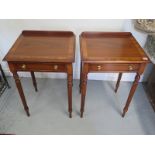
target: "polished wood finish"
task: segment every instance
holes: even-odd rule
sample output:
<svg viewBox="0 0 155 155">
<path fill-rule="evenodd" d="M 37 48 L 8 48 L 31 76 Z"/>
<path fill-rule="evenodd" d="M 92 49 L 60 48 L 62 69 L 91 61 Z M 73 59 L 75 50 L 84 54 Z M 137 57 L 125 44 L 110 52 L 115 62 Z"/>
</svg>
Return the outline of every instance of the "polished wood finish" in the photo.
<svg viewBox="0 0 155 155">
<path fill-rule="evenodd" d="M 81 51 L 81 55 L 82 61 L 89 63 L 101 63 L 127 63 L 145 63 L 148 61 L 148 57 L 146 55 L 143 50 L 135 39 L 130 32 L 83 32 L 80 37 Z M 114 50 L 115 48 L 115 52 Z"/>
<path fill-rule="evenodd" d="M 80 113 L 81 111 L 81 117 L 83 117 L 84 108 L 85 102 L 86 91 L 87 85 L 87 80 L 88 76 L 87 78 L 88 72 L 88 64 L 86 64 L 82 66 L 82 70 L 81 83 L 81 89 L 80 87 L 81 91 L 81 108 Z"/>
<path fill-rule="evenodd" d="M 30 116 L 29 109 L 27 105 L 24 93 L 22 87 L 19 77 L 17 73 L 18 72 L 13 72 L 12 71 L 13 75 L 17 88 L 22 101 L 22 103 L 26 112 L 27 116 Z"/>
<path fill-rule="evenodd" d="M 68 106 L 69 116 L 71 119 L 72 115 L 72 92 L 73 78 L 73 73 L 72 64 L 68 64 L 67 67 L 67 74 L 68 72 L 67 79 L 68 93 Z"/>
<path fill-rule="evenodd" d="M 27 72 L 34 71 L 34 70 L 40 72 L 52 72 L 50 71 L 55 72 L 65 72 L 67 71 L 65 63 L 51 63 L 53 62 L 49 63 L 50 62 L 46 63 L 46 62 L 44 63 L 40 62 L 42 63 L 36 62 L 37 63 L 21 62 L 23 63 L 15 62 L 9 62 L 9 68 L 10 66 L 11 70 L 15 70 Z"/>
<path fill-rule="evenodd" d="M 135 91 L 138 85 L 139 79 L 140 79 L 140 75 L 138 72 L 137 74 L 134 81 L 129 94 L 125 107 L 124 106 L 122 117 L 124 117 L 126 112 L 127 112 L 130 104 Z"/>
<path fill-rule="evenodd" d="M 124 117 L 129 107 L 132 98 L 137 87 L 140 76 L 143 72 L 148 62 L 149 63 L 150 62 L 144 51 L 130 32 L 83 32 L 80 36 L 80 40 L 81 62 L 80 90 L 81 94 L 81 117 L 83 117 L 84 108 L 86 91 L 87 78 L 87 74 L 93 72 L 99 73 L 104 72 L 114 72 L 119 73 L 119 75 L 115 90 L 116 93 L 122 76 L 122 73 L 126 72 L 129 73 L 133 72 L 137 73 L 135 80 L 131 89 L 125 106 L 123 112 L 122 116 Z"/>
<path fill-rule="evenodd" d="M 112 72 L 110 71 L 112 67 L 114 73 L 115 72 L 119 72 L 117 71 L 122 72 L 134 72 L 138 70 L 139 68 L 139 64 L 129 64 L 131 63 L 125 64 L 121 64 L 123 63 L 117 64 L 118 63 L 109 64 L 109 63 L 107 64 L 103 63 L 105 64 L 100 63 L 98 64 L 90 64 L 89 67 L 89 71 L 92 72 L 106 72 L 104 71 L 108 72 Z"/>
<path fill-rule="evenodd" d="M 32 77 L 32 81 L 35 89 L 37 92 L 37 85 L 35 77 L 34 72 L 62 72 L 67 73 L 68 93 L 68 105 L 69 117 L 73 116 L 72 115 L 72 80 L 73 76 L 72 63 L 74 62 L 75 52 L 75 36 L 73 32 L 67 31 L 23 31 L 7 54 L 4 59 L 5 60 L 7 61 L 10 69 L 13 74 L 16 84 L 17 87 L 25 110 L 28 116 L 30 115 L 29 112 L 28 108 L 19 78 L 17 72 L 19 71 L 26 72 L 30 72 Z"/>
<path fill-rule="evenodd" d="M 34 72 L 32 71 L 31 70 L 31 74 L 33 85 L 34 86 L 36 93 L 38 91 L 37 86 L 37 84 Z"/>
<path fill-rule="evenodd" d="M 122 73 L 119 73 L 118 78 L 116 85 L 115 91 L 116 93 L 119 87 L 122 76 Z"/>
<path fill-rule="evenodd" d="M 63 62 L 61 63 L 68 62 L 74 62 L 74 51 L 73 53 L 75 46 L 74 47 L 75 38 L 73 32 L 66 31 L 62 32 L 56 31 L 55 32 L 51 31 L 23 31 L 21 35 L 18 38 L 8 53 L 5 57 L 4 60 L 8 61 L 25 62 L 50 62 Z"/>
<path fill-rule="evenodd" d="M 82 62 L 81 60 L 80 67 L 80 77 L 79 90 L 80 94 L 81 92 L 81 86 L 82 80 L 81 82 L 82 78 Z"/>
</svg>

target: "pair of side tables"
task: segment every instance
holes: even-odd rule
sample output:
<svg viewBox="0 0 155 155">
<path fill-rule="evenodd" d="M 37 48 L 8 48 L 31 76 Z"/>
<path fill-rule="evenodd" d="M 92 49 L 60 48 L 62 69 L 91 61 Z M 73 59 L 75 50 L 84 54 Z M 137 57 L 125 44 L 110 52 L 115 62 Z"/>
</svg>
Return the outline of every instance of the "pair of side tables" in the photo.
<svg viewBox="0 0 155 155">
<path fill-rule="evenodd" d="M 34 72 L 62 72 L 67 73 L 68 97 L 68 107 L 69 117 L 72 118 L 72 92 L 73 70 L 72 63 L 74 62 L 75 54 L 75 36 L 73 32 L 67 31 L 23 31 L 17 39 L 12 47 L 4 59 L 8 63 L 10 70 L 13 74 L 14 79 L 25 110 L 27 115 L 30 116 L 29 109 L 27 104 L 19 77 L 17 72 L 19 71 L 30 72 L 32 77 L 33 84 L 36 92 L 38 90 Z M 122 116 L 124 117 L 127 111 L 130 104 L 138 83 L 141 74 L 143 73 L 146 66 L 150 61 L 143 50 L 135 39 L 130 32 L 83 32 L 80 36 L 81 67 L 80 76 L 80 80 L 81 106 L 81 118 L 83 116 L 85 101 L 87 82 L 87 77 L 88 73 L 95 72 L 99 73 L 104 72 L 115 72 L 119 73 L 118 80 L 116 84 L 115 92 L 117 92 L 122 75 L 122 73 L 127 72 L 135 72 L 136 76 L 132 86 L 125 106 L 123 110 Z"/>
</svg>

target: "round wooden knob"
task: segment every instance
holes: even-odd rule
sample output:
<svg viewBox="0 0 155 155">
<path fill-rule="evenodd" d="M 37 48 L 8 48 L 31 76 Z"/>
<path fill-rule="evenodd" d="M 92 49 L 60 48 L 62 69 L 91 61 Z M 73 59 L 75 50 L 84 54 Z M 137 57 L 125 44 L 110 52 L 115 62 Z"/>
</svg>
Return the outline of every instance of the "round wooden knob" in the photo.
<svg viewBox="0 0 155 155">
<path fill-rule="evenodd" d="M 58 69 L 58 65 L 54 65 L 54 70 L 57 70 Z"/>
<path fill-rule="evenodd" d="M 98 70 L 101 70 L 101 66 L 99 64 L 97 67 Z"/>
<path fill-rule="evenodd" d="M 26 69 L 26 65 L 24 63 L 21 68 L 24 69 Z"/>
<path fill-rule="evenodd" d="M 129 66 L 129 70 L 132 71 L 133 70 L 133 66 Z"/>
</svg>

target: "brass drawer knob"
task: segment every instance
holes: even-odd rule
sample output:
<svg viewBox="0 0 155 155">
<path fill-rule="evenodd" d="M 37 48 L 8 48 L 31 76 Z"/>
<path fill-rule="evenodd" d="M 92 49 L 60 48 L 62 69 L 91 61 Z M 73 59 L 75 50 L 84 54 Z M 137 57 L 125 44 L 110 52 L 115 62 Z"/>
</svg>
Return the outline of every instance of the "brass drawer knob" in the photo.
<svg viewBox="0 0 155 155">
<path fill-rule="evenodd" d="M 133 66 L 130 65 L 129 68 L 130 72 L 131 71 L 133 70 Z"/>
<path fill-rule="evenodd" d="M 24 63 L 21 67 L 22 69 L 26 69 L 26 65 Z"/>
<path fill-rule="evenodd" d="M 101 66 L 99 64 L 97 67 L 98 70 L 101 70 Z"/>
<path fill-rule="evenodd" d="M 146 57 L 141 58 L 144 60 L 148 60 L 148 58 Z"/>
<path fill-rule="evenodd" d="M 58 69 L 58 65 L 54 65 L 54 70 L 57 70 Z"/>
</svg>

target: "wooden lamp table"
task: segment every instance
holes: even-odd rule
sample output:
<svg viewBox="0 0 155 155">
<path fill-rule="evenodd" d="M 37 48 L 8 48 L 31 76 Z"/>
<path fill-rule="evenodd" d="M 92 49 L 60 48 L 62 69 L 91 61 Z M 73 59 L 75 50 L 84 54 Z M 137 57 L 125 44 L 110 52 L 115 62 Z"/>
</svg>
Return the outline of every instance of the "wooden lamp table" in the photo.
<svg viewBox="0 0 155 155">
<path fill-rule="evenodd" d="M 80 36 L 80 40 L 81 62 L 80 84 L 81 100 L 81 117 L 83 117 L 84 108 L 85 102 L 86 91 L 87 81 L 87 77 L 88 73 L 94 72 L 98 73 L 105 72 L 115 72 L 119 73 L 118 79 L 116 85 L 115 92 L 117 92 L 122 75 L 122 73 L 126 72 L 128 73 L 135 72 L 136 76 L 132 86 L 125 106 L 123 110 L 122 117 L 124 117 L 126 112 L 127 112 L 133 96 L 139 81 L 141 73 L 142 74 L 143 73 L 146 66 L 149 63 L 149 59 L 146 55 L 143 50 L 135 39 L 130 32 L 83 32 Z"/>
<path fill-rule="evenodd" d="M 30 72 L 32 77 L 33 84 L 35 88 L 36 92 L 37 90 L 37 85 L 35 77 L 34 72 L 62 72 L 67 73 L 68 89 L 68 105 L 69 117 L 72 117 L 72 82 L 73 74 L 72 63 L 74 62 L 75 52 L 75 36 L 73 32 L 67 31 L 23 31 L 14 44 L 4 59 L 6 62 L 7 60 L 10 70 L 13 74 L 18 91 L 22 101 L 22 103 L 26 112 L 27 116 L 30 116 L 29 109 L 27 104 L 19 77 L 17 73 L 19 71 L 26 72 Z"/>
</svg>

